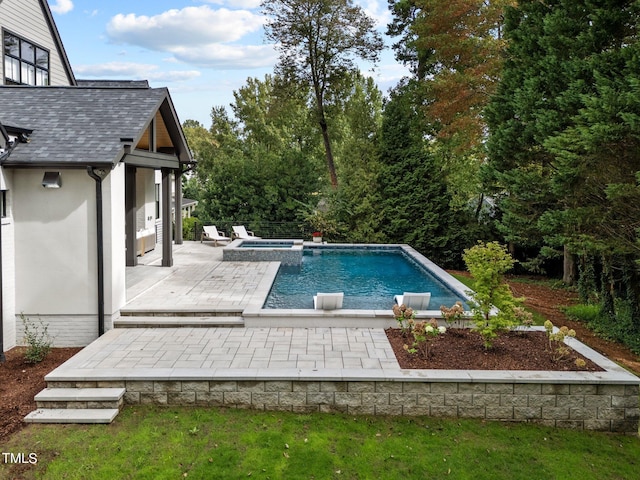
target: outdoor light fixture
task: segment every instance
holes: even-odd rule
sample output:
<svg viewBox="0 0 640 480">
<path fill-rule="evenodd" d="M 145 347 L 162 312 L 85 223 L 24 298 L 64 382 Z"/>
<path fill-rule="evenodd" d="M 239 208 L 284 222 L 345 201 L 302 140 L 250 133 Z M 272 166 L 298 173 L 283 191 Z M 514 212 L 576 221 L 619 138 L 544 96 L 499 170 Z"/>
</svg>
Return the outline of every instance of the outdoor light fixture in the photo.
<svg viewBox="0 0 640 480">
<path fill-rule="evenodd" d="M 61 177 L 60 172 L 45 172 L 42 182 L 42 186 L 46 188 L 55 188 L 53 189 L 61 188 Z"/>
</svg>

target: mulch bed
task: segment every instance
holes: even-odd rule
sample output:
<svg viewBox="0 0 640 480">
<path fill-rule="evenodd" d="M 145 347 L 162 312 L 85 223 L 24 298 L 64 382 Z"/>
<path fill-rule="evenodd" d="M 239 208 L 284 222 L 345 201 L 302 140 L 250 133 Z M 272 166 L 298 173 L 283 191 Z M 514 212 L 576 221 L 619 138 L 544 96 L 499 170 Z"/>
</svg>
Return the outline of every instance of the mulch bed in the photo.
<svg viewBox="0 0 640 480">
<path fill-rule="evenodd" d="M 468 329 L 448 329 L 446 333 L 433 338 L 428 360 L 419 353 L 410 353 L 405 350 L 404 345 L 412 345 L 414 339 L 405 337 L 399 328 L 385 330 L 401 368 L 406 369 L 488 370 L 539 370 L 562 371 L 604 371 L 601 367 L 569 348 L 568 354 L 559 360 L 554 360 L 545 332 L 520 332 L 512 331 L 501 335 L 493 341 L 493 346 L 489 349 L 485 349 L 482 337 L 475 331 Z M 574 362 L 580 357 L 587 364 L 579 369 Z"/>
<path fill-rule="evenodd" d="M 23 420 L 24 416 L 36 409 L 35 395 L 45 388 L 44 376 L 82 349 L 78 348 L 54 348 L 40 364 L 29 364 L 24 361 L 24 347 L 16 347 L 5 353 L 6 362 L 0 364 L 0 442 L 8 437 L 12 433 L 24 427 Z"/>
</svg>

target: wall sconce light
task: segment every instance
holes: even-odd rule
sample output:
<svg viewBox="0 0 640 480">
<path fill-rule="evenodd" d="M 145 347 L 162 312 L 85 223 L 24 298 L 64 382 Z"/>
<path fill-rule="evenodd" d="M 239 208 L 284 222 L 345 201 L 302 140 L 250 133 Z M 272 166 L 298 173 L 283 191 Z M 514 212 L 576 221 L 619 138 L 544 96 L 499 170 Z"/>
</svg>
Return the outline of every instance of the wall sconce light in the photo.
<svg viewBox="0 0 640 480">
<path fill-rule="evenodd" d="M 45 172 L 42 182 L 42 186 L 46 188 L 61 188 L 61 177 L 60 172 Z"/>
</svg>

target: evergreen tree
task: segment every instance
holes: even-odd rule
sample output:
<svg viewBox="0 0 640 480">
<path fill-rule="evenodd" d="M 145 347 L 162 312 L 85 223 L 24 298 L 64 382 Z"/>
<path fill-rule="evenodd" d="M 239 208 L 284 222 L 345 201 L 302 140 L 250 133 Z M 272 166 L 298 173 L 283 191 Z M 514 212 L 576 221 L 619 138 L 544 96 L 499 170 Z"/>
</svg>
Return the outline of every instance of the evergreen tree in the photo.
<svg viewBox="0 0 640 480">
<path fill-rule="evenodd" d="M 424 123 L 418 112 L 419 85 L 412 81 L 406 81 L 391 92 L 390 98 L 384 109 L 379 151 L 382 166 L 380 183 L 382 215 L 383 219 L 382 230 L 389 241 L 409 244 L 441 265 L 460 266 L 464 240 L 461 218 L 450 209 L 450 197 L 440 171 L 435 160 L 429 151 L 425 133 Z M 471 238 L 471 244 L 477 239 Z"/>
<path fill-rule="evenodd" d="M 629 0 L 557 0 L 546 2 L 522 0 L 517 7 L 507 11 L 505 34 L 510 43 L 501 85 L 487 112 L 491 135 L 489 144 L 490 164 L 487 173 L 497 190 L 504 195 L 502 225 L 506 238 L 520 246 L 537 246 L 543 254 L 551 247 L 563 246 L 580 257 L 581 271 L 600 275 L 597 280 L 581 279 L 581 291 L 585 297 L 599 301 L 605 318 L 621 329 L 611 327 L 609 333 L 620 331 L 619 338 L 634 339 L 640 349 L 640 285 L 638 233 L 640 227 L 638 131 L 640 116 L 640 71 L 637 29 L 639 14 L 637 2 Z M 583 291 L 590 284 L 598 291 Z"/>
</svg>

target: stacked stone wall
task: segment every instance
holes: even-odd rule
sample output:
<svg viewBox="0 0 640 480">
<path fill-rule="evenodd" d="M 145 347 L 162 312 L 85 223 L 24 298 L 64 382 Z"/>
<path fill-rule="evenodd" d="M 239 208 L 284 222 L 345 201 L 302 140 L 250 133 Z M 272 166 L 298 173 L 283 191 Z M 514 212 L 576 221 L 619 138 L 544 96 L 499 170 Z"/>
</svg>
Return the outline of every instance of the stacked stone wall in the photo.
<svg viewBox="0 0 640 480">
<path fill-rule="evenodd" d="M 167 381 L 76 382 L 54 382 L 49 386 L 90 388 L 126 387 L 125 403 L 136 405 L 163 405 L 208 406 L 305 413 L 314 412 L 339 412 L 357 415 L 396 415 L 471 418 L 512 422 L 529 422 L 556 427 L 638 434 L 640 419 L 639 386 L 626 384 L 543 383 L 443 382 L 346 381 L 230 380 L 177 380 Z"/>
</svg>

